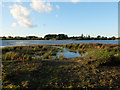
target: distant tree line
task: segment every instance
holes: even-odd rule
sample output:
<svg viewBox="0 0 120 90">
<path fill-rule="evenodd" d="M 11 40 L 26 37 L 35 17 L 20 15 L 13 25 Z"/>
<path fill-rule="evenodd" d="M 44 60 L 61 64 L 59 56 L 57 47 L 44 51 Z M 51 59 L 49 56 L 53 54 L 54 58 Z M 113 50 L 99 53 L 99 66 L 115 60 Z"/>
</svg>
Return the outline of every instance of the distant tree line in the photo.
<svg viewBox="0 0 120 90">
<path fill-rule="evenodd" d="M 19 36 L 13 37 L 12 36 L 4 37 L 6 36 L 0 37 L 0 39 L 5 40 L 120 40 L 120 36 L 119 38 L 117 38 L 114 36 L 110 37 L 106 37 L 98 35 L 97 37 L 91 37 L 90 35 L 86 36 L 83 35 L 83 34 L 79 36 L 76 36 L 68 37 L 68 35 L 64 34 L 49 34 L 45 35 L 42 39 L 42 37 L 32 36 L 21 37 Z"/>
</svg>

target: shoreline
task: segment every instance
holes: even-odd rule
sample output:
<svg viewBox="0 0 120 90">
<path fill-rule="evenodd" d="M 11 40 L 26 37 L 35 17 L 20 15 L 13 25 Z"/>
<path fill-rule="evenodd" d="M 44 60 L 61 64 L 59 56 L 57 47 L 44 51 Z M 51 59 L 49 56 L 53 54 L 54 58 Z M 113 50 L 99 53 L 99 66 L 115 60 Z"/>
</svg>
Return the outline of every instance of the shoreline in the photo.
<svg viewBox="0 0 120 90">
<path fill-rule="evenodd" d="M 78 44 L 77 43 L 87 44 L 92 43 L 96 44 L 94 43 L 107 44 L 119 44 L 120 40 L 3 40 L 1 44 L 3 46 L 0 46 L 0 48 L 3 47 L 19 46 L 24 46 L 39 45 L 64 45 L 72 43 Z M 5 43 L 8 43 L 8 45 L 5 45 Z M 28 41 L 34 41 L 32 42 L 27 42 Z M 3 41 L 7 41 L 8 42 L 3 42 Z M 16 42 L 18 41 L 22 41 L 20 42 Z M 26 42 L 22 42 L 23 41 L 27 41 Z M 10 46 L 9 44 L 10 42 Z M 112 42 L 109 42 L 110 41 Z"/>
</svg>

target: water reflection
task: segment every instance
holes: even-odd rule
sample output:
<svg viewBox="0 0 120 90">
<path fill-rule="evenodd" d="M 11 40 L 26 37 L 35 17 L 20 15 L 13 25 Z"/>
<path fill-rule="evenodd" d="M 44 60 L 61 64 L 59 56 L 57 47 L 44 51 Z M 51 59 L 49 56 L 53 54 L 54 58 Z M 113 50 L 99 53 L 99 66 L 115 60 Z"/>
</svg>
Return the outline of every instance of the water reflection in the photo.
<svg viewBox="0 0 120 90">
<path fill-rule="evenodd" d="M 64 51 L 61 52 L 60 50 L 57 54 L 58 59 L 59 58 L 61 54 L 66 58 L 72 58 L 77 57 L 81 57 L 80 53 L 79 52 L 79 51 L 67 49 L 67 48 L 60 47 L 56 47 L 56 48 L 60 48 Z"/>
</svg>

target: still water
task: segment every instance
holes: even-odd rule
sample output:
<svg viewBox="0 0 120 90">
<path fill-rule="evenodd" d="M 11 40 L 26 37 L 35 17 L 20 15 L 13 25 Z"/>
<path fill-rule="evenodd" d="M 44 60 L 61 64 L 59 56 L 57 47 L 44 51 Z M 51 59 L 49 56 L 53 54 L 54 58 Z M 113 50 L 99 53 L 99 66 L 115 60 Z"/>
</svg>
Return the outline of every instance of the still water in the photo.
<svg viewBox="0 0 120 90">
<path fill-rule="evenodd" d="M 43 45 L 57 45 L 55 44 L 63 45 L 71 43 L 105 43 L 114 44 L 118 44 L 118 40 L 2 40 L 2 44 L 0 44 L 0 46 L 4 47 L 5 46 L 21 46 L 22 45 L 23 46 L 34 45 L 38 44 Z"/>
<path fill-rule="evenodd" d="M 71 50 L 66 48 L 60 47 L 58 47 L 56 48 L 60 48 L 64 51 L 62 52 L 58 52 L 57 55 L 58 59 L 60 56 L 61 55 L 66 58 L 72 58 L 77 57 L 81 57 L 80 53 L 78 52 L 80 51 L 75 50 Z"/>
</svg>

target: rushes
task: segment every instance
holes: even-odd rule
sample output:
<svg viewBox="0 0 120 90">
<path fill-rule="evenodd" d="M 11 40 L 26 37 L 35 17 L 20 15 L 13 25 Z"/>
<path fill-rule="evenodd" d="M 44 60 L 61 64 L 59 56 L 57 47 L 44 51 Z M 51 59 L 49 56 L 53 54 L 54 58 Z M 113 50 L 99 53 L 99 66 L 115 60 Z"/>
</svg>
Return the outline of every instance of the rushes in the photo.
<svg viewBox="0 0 120 90">
<path fill-rule="evenodd" d="M 16 53 L 12 51 L 8 52 L 6 52 L 3 56 L 2 54 L 2 59 L 5 60 L 13 60 L 18 58 L 19 57 L 19 53 L 18 52 Z"/>
<path fill-rule="evenodd" d="M 63 53 L 60 53 L 59 58 L 61 60 L 65 59 L 65 55 L 64 57 Z"/>
<path fill-rule="evenodd" d="M 52 56 L 56 56 L 57 52 L 61 49 L 60 48 L 52 47 L 53 46 L 39 45 L 36 45 L 32 46 L 18 46 L 8 47 L 2 48 L 3 53 L 2 58 L 3 61 L 8 60 L 31 60 L 33 56 L 34 57 L 35 56 L 36 57 L 37 56 L 41 57 L 41 59 L 50 59 L 54 57 Z M 33 58 L 35 59 L 37 58 Z"/>
</svg>

